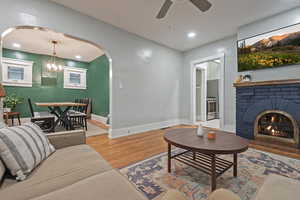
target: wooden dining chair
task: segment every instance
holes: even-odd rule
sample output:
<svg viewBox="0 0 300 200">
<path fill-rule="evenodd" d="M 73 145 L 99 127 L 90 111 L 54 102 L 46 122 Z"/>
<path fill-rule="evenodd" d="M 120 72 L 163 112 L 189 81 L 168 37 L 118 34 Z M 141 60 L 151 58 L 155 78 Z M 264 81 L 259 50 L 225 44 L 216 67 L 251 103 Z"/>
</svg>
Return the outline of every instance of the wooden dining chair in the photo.
<svg viewBox="0 0 300 200">
<path fill-rule="evenodd" d="M 86 105 L 84 106 L 79 106 L 76 108 L 75 109 L 77 110 L 71 110 L 69 113 L 69 117 L 72 124 L 75 128 L 76 126 L 83 127 L 86 131 L 88 130 L 87 125 L 87 109 L 89 104 L 91 100 L 88 98 L 84 98 L 86 99 L 80 99 L 75 103 L 81 103 Z"/>
<path fill-rule="evenodd" d="M 31 99 L 29 97 L 28 99 L 28 104 L 30 109 L 31 117 L 31 122 L 37 124 L 43 131 L 48 133 L 55 132 L 54 121 L 55 123 L 55 116 L 53 115 L 49 112 L 34 112 L 34 111 Z"/>
<path fill-rule="evenodd" d="M 78 106 L 73 106 L 72 109 L 71 108 L 69 112 L 72 112 L 79 111 L 80 107 Z M 75 102 L 76 103 L 80 103 L 80 99 L 75 99 L 74 103 Z"/>
</svg>

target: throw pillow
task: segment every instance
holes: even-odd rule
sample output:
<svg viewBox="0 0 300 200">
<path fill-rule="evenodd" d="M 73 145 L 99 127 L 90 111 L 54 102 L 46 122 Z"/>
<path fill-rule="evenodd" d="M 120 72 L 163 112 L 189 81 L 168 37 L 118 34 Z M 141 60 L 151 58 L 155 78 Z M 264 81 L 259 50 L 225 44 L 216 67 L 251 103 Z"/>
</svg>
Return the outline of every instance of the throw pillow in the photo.
<svg viewBox="0 0 300 200">
<path fill-rule="evenodd" d="M 56 150 L 50 143 L 47 137 L 39 127 L 33 123 L 29 123 L 21 126 L 12 127 L 0 129 L 0 155 L 3 161 L 13 176 L 16 176 L 16 180 L 21 181 L 25 179 L 28 174 L 44 160 Z"/>
</svg>

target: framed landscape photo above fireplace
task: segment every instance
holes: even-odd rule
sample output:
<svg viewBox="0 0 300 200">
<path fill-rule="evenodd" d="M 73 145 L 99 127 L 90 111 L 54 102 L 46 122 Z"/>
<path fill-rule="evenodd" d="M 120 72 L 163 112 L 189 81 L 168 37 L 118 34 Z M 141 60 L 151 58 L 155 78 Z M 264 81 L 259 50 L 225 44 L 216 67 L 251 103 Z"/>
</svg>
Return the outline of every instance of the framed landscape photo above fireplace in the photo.
<svg viewBox="0 0 300 200">
<path fill-rule="evenodd" d="M 300 64 L 300 24 L 296 24 L 291 26 L 290 26 L 266 33 L 261 34 L 256 36 L 238 41 L 238 72 L 278 67 L 285 66 Z"/>
</svg>

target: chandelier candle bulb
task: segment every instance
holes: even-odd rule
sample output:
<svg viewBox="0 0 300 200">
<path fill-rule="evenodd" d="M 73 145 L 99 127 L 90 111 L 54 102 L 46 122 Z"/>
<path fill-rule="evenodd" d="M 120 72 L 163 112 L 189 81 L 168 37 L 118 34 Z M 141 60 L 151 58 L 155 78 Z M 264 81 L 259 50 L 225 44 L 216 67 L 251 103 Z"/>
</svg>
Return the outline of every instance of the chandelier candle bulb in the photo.
<svg viewBox="0 0 300 200">
<path fill-rule="evenodd" d="M 52 67 L 51 64 L 48 63 L 47 65 L 47 69 L 50 70 L 51 70 Z"/>
<path fill-rule="evenodd" d="M 49 71 L 54 72 L 58 72 L 63 71 L 63 66 L 59 64 L 60 65 L 57 65 L 56 58 L 57 55 L 56 50 L 56 45 L 59 43 L 56 41 L 52 41 L 53 47 L 53 53 L 50 61 L 46 66 Z"/>
</svg>

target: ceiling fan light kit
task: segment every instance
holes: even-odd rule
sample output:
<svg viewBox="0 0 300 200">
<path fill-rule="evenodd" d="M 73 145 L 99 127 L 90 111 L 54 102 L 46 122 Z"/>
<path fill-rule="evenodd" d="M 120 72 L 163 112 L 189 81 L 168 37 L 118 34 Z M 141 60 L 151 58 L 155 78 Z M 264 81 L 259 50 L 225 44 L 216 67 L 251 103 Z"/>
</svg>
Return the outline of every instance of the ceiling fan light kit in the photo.
<svg viewBox="0 0 300 200">
<path fill-rule="evenodd" d="M 197 7 L 200 11 L 205 12 L 209 10 L 212 6 L 212 4 L 207 0 L 189 0 L 193 5 Z M 175 1 L 176 0 L 165 0 L 165 1 L 160 10 L 157 16 L 156 17 L 157 19 L 161 19 L 165 17 L 172 5 Z"/>
</svg>

